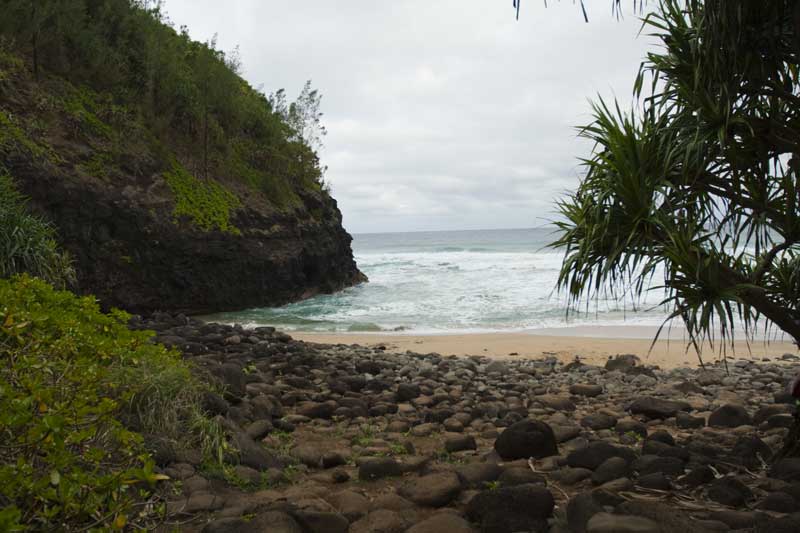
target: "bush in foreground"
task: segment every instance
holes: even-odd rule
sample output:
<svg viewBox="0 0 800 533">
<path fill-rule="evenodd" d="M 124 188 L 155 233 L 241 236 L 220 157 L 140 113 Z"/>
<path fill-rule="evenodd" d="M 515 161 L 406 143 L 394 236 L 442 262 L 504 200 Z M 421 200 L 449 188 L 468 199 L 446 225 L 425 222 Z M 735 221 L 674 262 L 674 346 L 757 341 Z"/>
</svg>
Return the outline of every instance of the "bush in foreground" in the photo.
<svg viewBox="0 0 800 533">
<path fill-rule="evenodd" d="M 217 444 L 218 433 L 198 408 L 201 388 L 177 353 L 149 341 L 152 333 L 129 330 L 126 325 L 129 318 L 124 312 L 101 313 L 94 299 L 55 290 L 43 280 L 22 276 L 0 281 L 0 488 L 0 530 L 60 530 L 115 529 L 152 524 L 163 510 L 155 489 L 158 482 L 167 478 L 157 473 L 140 434 L 160 433 L 160 438 L 171 438 L 175 443 L 209 449 Z"/>
</svg>

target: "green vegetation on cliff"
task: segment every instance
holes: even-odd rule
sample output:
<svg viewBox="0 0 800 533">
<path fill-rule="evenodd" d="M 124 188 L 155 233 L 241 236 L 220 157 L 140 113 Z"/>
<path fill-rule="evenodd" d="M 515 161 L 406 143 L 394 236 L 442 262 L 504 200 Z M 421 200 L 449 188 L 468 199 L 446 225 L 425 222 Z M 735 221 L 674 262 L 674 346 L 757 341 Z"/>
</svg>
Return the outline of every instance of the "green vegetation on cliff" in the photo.
<svg viewBox="0 0 800 533">
<path fill-rule="evenodd" d="M 218 51 L 214 41 L 202 43 L 191 40 L 186 28 L 174 29 L 155 2 L 132 0 L 8 0 L 0 23 L 0 154 L 42 160 L 52 153 L 48 143 L 58 140 L 58 158 L 77 161 L 73 171 L 113 184 L 119 175 L 165 176 L 174 195 L 176 216 L 185 218 L 203 231 L 217 230 L 236 232 L 231 220 L 240 204 L 236 198 L 255 194 L 280 211 L 301 208 L 306 193 L 323 194 L 323 171 L 316 153 L 324 130 L 319 121 L 319 94 L 307 85 L 296 102 L 286 105 L 282 90 L 270 99 L 240 78 L 238 54 Z M 204 200 L 196 204 L 183 186 L 188 175 L 197 178 Z M 89 147 L 90 153 L 64 154 L 77 144 Z M 172 164 L 175 160 L 186 171 L 176 175 Z"/>
<path fill-rule="evenodd" d="M 174 213 L 175 217 L 188 216 L 193 221 L 194 225 L 206 231 L 214 229 L 237 234 L 241 232 L 231 222 L 231 213 L 240 206 L 239 199 L 222 185 L 213 181 L 204 182 L 194 177 L 183 167 L 176 162 L 171 171 L 166 172 L 164 176 L 175 197 L 175 206 Z"/>
</svg>

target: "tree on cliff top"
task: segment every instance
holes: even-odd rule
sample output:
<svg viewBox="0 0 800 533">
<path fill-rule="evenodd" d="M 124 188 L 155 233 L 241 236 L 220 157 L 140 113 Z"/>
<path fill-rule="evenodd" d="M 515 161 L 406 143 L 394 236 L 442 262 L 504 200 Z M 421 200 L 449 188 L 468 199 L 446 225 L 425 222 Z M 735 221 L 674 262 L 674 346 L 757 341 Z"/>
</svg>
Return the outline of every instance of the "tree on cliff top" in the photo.
<svg viewBox="0 0 800 533">
<path fill-rule="evenodd" d="M 605 293 L 641 295 L 654 276 L 663 274 L 664 303 L 672 310 L 668 320 L 682 318 L 694 345 L 720 332 L 723 341 L 732 340 L 735 324 L 740 322 L 749 337 L 758 323 L 774 324 L 800 344 L 800 64 L 800 1 L 732 2 L 721 0 L 662 0 L 643 23 L 660 40 L 660 50 L 647 55 L 633 89 L 641 105 L 627 113 L 601 100 L 594 105 L 594 121 L 581 130 L 581 136 L 595 142 L 591 156 L 583 161 L 587 172 L 576 192 L 559 202 L 559 236 L 552 246 L 566 250 L 558 287 L 567 291 L 572 301 Z"/>
</svg>

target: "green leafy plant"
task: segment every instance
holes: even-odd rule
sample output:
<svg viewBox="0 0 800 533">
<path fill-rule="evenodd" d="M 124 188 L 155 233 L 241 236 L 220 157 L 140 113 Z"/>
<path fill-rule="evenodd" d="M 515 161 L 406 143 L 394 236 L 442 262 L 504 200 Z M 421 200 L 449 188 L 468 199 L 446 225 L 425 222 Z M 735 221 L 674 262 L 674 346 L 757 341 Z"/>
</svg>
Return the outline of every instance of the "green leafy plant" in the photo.
<svg viewBox="0 0 800 533">
<path fill-rule="evenodd" d="M 74 273 L 69 256 L 58 248 L 53 227 L 45 221 L 29 213 L 26 208 L 25 199 L 16 189 L 11 177 L 0 169 L 0 277 L 5 277 L 26 272 L 44 279 L 60 287 L 67 285 L 74 280 Z"/>
<path fill-rule="evenodd" d="M 371 446 L 375 438 L 376 433 L 376 429 L 373 425 L 365 424 L 360 427 L 359 433 L 351 439 L 351 444 L 356 445 L 363 447 L 367 447 Z"/>
<path fill-rule="evenodd" d="M 408 450 L 403 444 L 399 443 L 391 443 L 389 446 L 392 455 L 398 456 L 403 455 L 408 455 Z"/>
<path fill-rule="evenodd" d="M 800 343 L 800 222 L 797 144 L 800 140 L 800 108 L 797 104 L 800 82 L 793 17 L 795 2 L 738 3 L 715 0 L 662 0 L 643 22 L 662 45 L 648 55 L 634 84 L 634 94 L 642 100 L 637 110 L 625 111 L 600 101 L 594 107 L 594 121 L 580 131 L 582 136 L 595 144 L 591 156 L 583 161 L 587 172 L 577 191 L 559 202 L 558 238 L 552 246 L 566 250 L 558 284 L 574 302 L 605 295 L 634 298 L 646 291 L 652 279 L 663 277 L 664 304 L 670 311 L 669 319 L 681 319 L 696 350 L 706 340 L 732 341 L 735 328 L 751 339 L 757 327 L 773 325 Z"/>
<path fill-rule="evenodd" d="M 183 216 L 190 218 L 193 224 L 204 231 L 217 230 L 230 233 L 239 234 L 240 230 L 231 223 L 231 214 L 242 205 L 239 199 L 222 185 L 214 181 L 202 181 L 194 177 L 185 168 L 174 162 L 172 169 L 164 174 L 164 178 L 175 196 L 175 207 L 173 213 L 177 219 Z"/>
<path fill-rule="evenodd" d="M 44 281 L 24 275 L 0 281 L 0 488 L 0 523 L 4 530 L 61 530 L 141 528 L 153 524 L 162 508 L 156 485 L 168 478 L 157 471 L 140 433 L 130 430 L 132 425 L 144 432 L 162 431 L 181 439 L 198 439 L 191 422 L 176 413 L 200 413 L 197 405 L 189 405 L 185 393 L 174 408 L 168 402 L 181 387 L 195 387 L 179 354 L 151 342 L 152 333 L 127 329 L 128 315 L 119 311 L 103 314 L 92 297 L 80 298 L 66 291 L 56 291 Z M 176 425 L 168 429 L 159 416 Z"/>
</svg>

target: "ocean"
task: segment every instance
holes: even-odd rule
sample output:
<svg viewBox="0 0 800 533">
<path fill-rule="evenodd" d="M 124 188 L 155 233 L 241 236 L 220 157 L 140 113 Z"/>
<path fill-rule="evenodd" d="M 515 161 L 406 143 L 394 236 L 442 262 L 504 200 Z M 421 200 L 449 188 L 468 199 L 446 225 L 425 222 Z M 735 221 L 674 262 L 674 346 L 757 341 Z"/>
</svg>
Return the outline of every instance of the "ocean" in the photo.
<svg viewBox="0 0 800 533">
<path fill-rule="evenodd" d="M 591 302 L 567 313 L 566 298 L 554 290 L 563 254 L 545 247 L 554 237 L 552 228 L 530 229 L 354 234 L 353 248 L 358 267 L 369 277 L 370 282 L 330 295 L 323 295 L 277 308 L 260 308 L 219 314 L 203 318 L 248 326 L 269 325 L 292 331 L 343 332 L 389 332 L 427 334 L 520 331 L 569 326 L 660 325 L 668 313 L 657 305 L 663 296 L 661 291 L 650 291 L 642 301 L 604 299 Z"/>
</svg>

